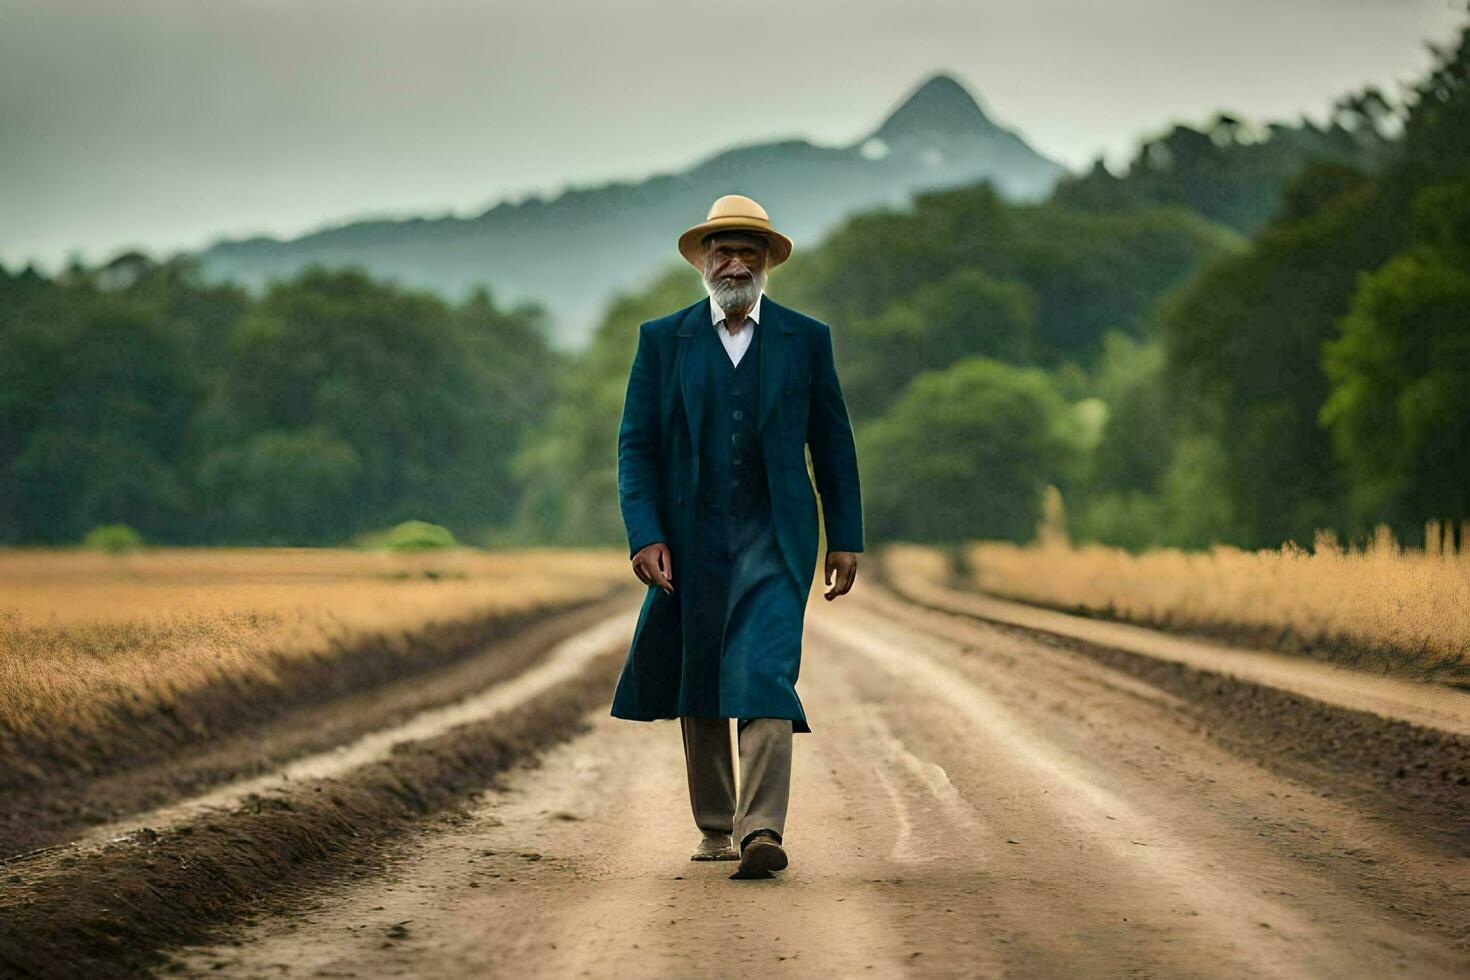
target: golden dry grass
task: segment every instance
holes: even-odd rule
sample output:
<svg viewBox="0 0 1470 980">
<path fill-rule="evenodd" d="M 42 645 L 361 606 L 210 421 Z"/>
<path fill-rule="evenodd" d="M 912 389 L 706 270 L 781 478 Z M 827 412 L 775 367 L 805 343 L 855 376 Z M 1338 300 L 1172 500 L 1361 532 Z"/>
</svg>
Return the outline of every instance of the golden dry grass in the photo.
<svg viewBox="0 0 1470 980">
<path fill-rule="evenodd" d="M 155 709 L 215 682 L 270 678 L 293 657 L 321 656 L 324 651 L 348 650 L 367 637 L 409 636 L 435 624 L 508 615 L 604 594 L 613 583 L 628 576 L 626 559 L 616 552 L 545 548 L 483 553 L 467 549 L 413 554 L 320 549 L 206 549 L 152 551 L 112 556 L 82 551 L 0 551 L 0 729 L 18 733 L 64 726 L 86 729 L 99 711 L 125 704 L 140 711 Z"/>
<path fill-rule="evenodd" d="M 1431 523 L 1425 550 L 1401 548 L 1384 527 L 1366 548 L 1343 548 L 1330 533 L 1320 533 L 1311 552 L 1291 545 L 1278 550 L 1246 551 L 1225 546 L 1192 553 L 1166 549 L 1135 555 L 1119 549 L 1093 545 L 1074 547 L 1057 537 L 1026 546 L 994 542 L 970 542 L 962 550 L 971 570 L 968 585 L 998 596 L 1156 626 L 1270 641 L 1272 646 L 1312 651 L 1339 659 L 1445 678 L 1470 677 L 1470 553 L 1456 554 L 1446 529 Z"/>
</svg>

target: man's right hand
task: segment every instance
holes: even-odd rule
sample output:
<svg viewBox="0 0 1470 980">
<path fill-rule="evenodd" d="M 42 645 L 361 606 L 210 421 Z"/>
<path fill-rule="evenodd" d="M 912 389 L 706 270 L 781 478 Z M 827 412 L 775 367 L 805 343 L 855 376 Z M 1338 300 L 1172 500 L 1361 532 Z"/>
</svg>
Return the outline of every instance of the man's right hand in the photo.
<svg viewBox="0 0 1470 980">
<path fill-rule="evenodd" d="M 670 551 L 664 542 L 656 542 L 646 546 L 634 555 L 632 561 L 634 570 L 639 579 L 647 585 L 656 585 L 668 594 L 673 595 L 672 574 L 672 561 Z"/>
</svg>

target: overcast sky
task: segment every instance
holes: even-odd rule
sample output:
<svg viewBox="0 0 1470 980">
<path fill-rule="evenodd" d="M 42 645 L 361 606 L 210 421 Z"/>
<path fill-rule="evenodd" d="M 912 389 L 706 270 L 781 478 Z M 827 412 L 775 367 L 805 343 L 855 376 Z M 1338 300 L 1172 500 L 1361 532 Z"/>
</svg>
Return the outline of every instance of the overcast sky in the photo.
<svg viewBox="0 0 1470 980">
<path fill-rule="evenodd" d="M 1076 169 L 1101 152 L 1111 164 L 1125 160 L 1135 142 L 1176 120 L 1201 121 L 1221 107 L 1255 118 L 1321 117 L 1334 97 L 1372 81 L 1396 93 L 1430 64 L 1426 40 L 1449 41 L 1465 18 L 1465 0 L 751 0 L 733 3 L 531 0 L 0 0 L 0 261 L 13 268 L 32 258 L 51 270 L 73 250 L 92 263 L 132 244 L 161 255 L 226 236 L 291 235 L 360 215 L 473 214 L 500 199 L 683 168 L 729 145 L 787 137 L 846 144 L 869 131 L 916 84 L 936 69 L 955 73 L 996 120 L 1020 131 L 1035 148 Z"/>
</svg>

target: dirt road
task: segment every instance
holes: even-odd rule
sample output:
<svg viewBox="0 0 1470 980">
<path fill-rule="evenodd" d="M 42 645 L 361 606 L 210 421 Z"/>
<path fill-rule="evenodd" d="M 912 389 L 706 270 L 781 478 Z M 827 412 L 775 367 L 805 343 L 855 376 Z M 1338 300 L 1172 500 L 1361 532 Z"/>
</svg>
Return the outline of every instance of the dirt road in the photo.
<svg viewBox="0 0 1470 980">
<path fill-rule="evenodd" d="M 1205 679 L 1211 695 L 1195 698 L 1189 684 L 1155 683 L 1055 640 L 916 607 L 862 584 L 845 600 L 812 602 L 800 689 L 814 732 L 798 737 L 787 839 L 792 867 L 771 881 L 729 882 L 730 864 L 687 861 L 694 840 L 676 724 L 614 721 L 601 709 L 591 732 L 561 746 L 458 814 L 437 821 L 350 880 L 311 893 L 296 912 L 243 922 L 225 943 L 178 953 L 172 970 L 221 976 L 998 976 L 1463 977 L 1470 973 L 1470 839 L 1453 804 L 1464 789 L 1404 800 L 1333 755 L 1341 730 L 1308 737 L 1281 706 L 1240 718 L 1242 697 L 1215 697 L 1234 681 Z"/>
</svg>

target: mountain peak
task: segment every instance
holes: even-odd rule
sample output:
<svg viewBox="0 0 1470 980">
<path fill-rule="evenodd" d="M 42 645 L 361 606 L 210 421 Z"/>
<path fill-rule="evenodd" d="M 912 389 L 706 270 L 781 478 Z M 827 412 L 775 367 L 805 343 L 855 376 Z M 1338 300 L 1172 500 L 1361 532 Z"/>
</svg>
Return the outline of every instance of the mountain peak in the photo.
<svg viewBox="0 0 1470 980">
<path fill-rule="evenodd" d="M 902 100 L 898 106 L 872 136 L 888 143 L 915 135 L 936 133 L 951 134 L 967 133 L 995 128 L 971 93 L 952 75 L 940 72 L 929 77 Z"/>
<path fill-rule="evenodd" d="M 652 276 L 671 259 L 670 229 L 682 228 L 712 200 L 733 190 L 755 195 L 798 242 L 816 242 L 855 213 L 911 200 L 914 193 L 989 181 L 1007 198 L 1019 201 L 1045 200 L 1064 168 L 1037 153 L 1017 135 L 991 122 L 966 88 L 951 75 L 931 74 L 899 101 L 874 137 L 855 145 L 827 146 L 796 138 L 746 144 L 723 150 L 685 170 L 598 186 L 570 187 L 555 195 L 503 201 L 473 217 L 356 221 L 289 240 L 218 241 L 201 256 L 208 281 L 232 280 L 255 291 L 314 263 L 331 266 L 360 265 L 376 275 L 459 302 L 479 286 L 489 286 L 503 302 L 538 302 L 551 314 L 557 347 L 584 348 L 614 299 L 638 276 Z"/>
</svg>

